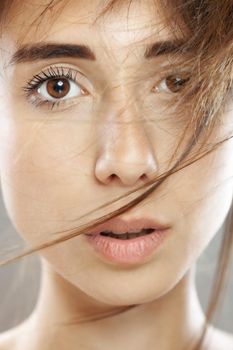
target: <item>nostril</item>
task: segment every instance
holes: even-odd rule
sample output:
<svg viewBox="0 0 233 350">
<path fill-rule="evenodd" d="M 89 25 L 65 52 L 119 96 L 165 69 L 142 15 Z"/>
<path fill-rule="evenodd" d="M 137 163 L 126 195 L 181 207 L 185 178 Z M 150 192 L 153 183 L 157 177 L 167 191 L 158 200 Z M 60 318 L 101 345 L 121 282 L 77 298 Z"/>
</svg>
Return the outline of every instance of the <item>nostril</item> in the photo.
<svg viewBox="0 0 233 350">
<path fill-rule="evenodd" d="M 118 180 L 122 179 L 114 173 L 112 174 L 108 177 L 108 183 L 111 183 L 113 180 L 113 182 L 117 180 Z M 147 182 L 148 180 L 148 178 L 146 174 L 142 174 L 140 177 L 140 180 L 144 182 Z"/>
<path fill-rule="evenodd" d="M 110 174 L 112 175 L 108 176 L 108 178 L 106 182 L 108 184 L 113 182 L 114 184 L 114 180 L 115 182 L 118 178 L 119 177 L 115 174 Z"/>
</svg>

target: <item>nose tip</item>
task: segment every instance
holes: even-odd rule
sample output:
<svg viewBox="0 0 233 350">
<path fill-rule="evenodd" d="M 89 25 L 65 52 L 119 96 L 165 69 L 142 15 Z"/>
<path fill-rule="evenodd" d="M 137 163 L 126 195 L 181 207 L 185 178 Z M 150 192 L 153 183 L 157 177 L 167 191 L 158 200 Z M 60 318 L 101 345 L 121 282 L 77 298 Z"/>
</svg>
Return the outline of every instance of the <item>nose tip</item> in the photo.
<svg viewBox="0 0 233 350">
<path fill-rule="evenodd" d="M 156 162 L 154 158 L 151 153 L 143 156 L 138 154 L 137 159 L 127 159 L 127 153 L 122 154 L 120 158 L 114 158 L 107 155 L 103 153 L 98 159 L 96 163 L 95 173 L 97 180 L 106 185 L 115 184 L 122 184 L 125 186 L 130 186 L 139 185 L 147 182 L 152 179 L 155 174 L 157 170 Z"/>
</svg>

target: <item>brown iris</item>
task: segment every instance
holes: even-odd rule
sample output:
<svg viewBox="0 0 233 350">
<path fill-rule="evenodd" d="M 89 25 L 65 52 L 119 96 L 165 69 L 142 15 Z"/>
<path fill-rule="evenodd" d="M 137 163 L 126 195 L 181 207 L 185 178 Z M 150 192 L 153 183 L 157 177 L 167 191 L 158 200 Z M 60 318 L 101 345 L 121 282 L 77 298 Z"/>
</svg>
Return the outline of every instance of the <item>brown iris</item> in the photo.
<svg viewBox="0 0 233 350">
<path fill-rule="evenodd" d="M 190 78 L 188 77 L 182 78 L 178 76 L 170 76 L 166 78 L 166 84 L 170 91 L 174 93 L 178 92 L 183 86 Z"/>
<path fill-rule="evenodd" d="M 70 85 L 68 80 L 67 79 L 57 78 L 58 79 L 54 78 L 56 79 L 52 79 L 47 82 L 47 91 L 50 96 L 54 98 L 61 98 L 67 95 L 70 89 Z"/>
</svg>

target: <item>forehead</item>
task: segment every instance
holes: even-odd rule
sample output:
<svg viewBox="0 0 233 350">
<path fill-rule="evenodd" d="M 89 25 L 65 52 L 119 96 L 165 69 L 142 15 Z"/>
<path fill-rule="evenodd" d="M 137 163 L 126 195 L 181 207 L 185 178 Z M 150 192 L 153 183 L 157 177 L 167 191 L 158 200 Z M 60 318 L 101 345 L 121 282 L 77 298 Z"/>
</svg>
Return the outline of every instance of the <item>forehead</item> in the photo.
<svg viewBox="0 0 233 350">
<path fill-rule="evenodd" d="M 152 0 L 118 1 L 112 11 L 108 11 L 104 16 L 97 17 L 103 9 L 107 2 L 102 0 L 87 0 L 55 1 L 55 6 L 43 13 L 42 13 L 48 3 L 41 3 L 36 0 L 32 0 L 22 3 L 20 0 L 20 7 L 16 4 L 9 15 L 9 24 L 8 31 L 14 42 L 22 44 L 44 41 L 53 42 L 53 41 L 71 43 L 87 44 L 97 51 L 104 48 L 107 52 L 114 51 L 114 58 L 125 59 L 132 48 L 137 50 L 143 45 L 152 43 L 156 40 L 170 39 L 172 36 L 169 30 L 164 24 L 162 17 L 157 8 L 156 1 Z"/>
</svg>

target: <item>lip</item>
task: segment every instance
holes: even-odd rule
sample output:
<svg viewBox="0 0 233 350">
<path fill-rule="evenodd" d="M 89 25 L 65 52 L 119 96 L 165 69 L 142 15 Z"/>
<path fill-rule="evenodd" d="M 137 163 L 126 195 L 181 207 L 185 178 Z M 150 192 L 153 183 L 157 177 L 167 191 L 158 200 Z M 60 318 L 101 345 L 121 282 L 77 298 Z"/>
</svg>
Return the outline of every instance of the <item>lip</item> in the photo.
<svg viewBox="0 0 233 350">
<path fill-rule="evenodd" d="M 85 234 L 87 241 L 94 250 L 97 255 L 107 261 L 114 263 L 126 265 L 132 265 L 144 263 L 150 259 L 161 245 L 168 235 L 170 226 L 159 222 L 149 218 L 137 218 L 126 221 L 118 217 L 107 221 L 103 224 L 96 226 L 95 229 Z M 102 235 L 99 232 L 108 230 L 119 234 L 123 234 L 126 232 L 137 232 L 144 228 L 151 228 L 155 230 L 151 233 L 150 233 L 130 239 L 124 240 Z"/>
<path fill-rule="evenodd" d="M 117 217 L 119 218 L 113 218 L 99 225 L 98 225 L 92 230 L 85 234 L 89 236 L 93 236 L 97 235 L 102 231 L 111 231 L 120 235 L 120 234 L 124 234 L 126 232 L 136 232 L 141 230 L 144 228 L 151 228 L 157 231 L 161 231 L 166 230 L 170 228 L 170 225 L 164 224 L 154 219 L 146 217 L 142 218 L 132 218 L 129 220 L 125 220 L 121 218 Z"/>
</svg>

